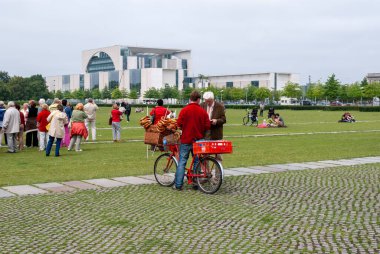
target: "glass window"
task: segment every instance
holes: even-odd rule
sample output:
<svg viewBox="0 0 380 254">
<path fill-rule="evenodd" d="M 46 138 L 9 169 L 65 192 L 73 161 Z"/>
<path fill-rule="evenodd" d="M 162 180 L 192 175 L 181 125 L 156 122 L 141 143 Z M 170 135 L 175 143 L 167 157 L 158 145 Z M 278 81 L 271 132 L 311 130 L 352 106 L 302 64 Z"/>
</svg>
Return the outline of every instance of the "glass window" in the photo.
<svg viewBox="0 0 380 254">
<path fill-rule="evenodd" d="M 226 87 L 228 88 L 232 88 L 233 86 L 233 82 L 226 82 Z"/>
<path fill-rule="evenodd" d="M 99 88 L 99 73 L 90 73 L 90 89 L 94 89 Z"/>
<path fill-rule="evenodd" d="M 81 73 L 80 78 L 79 89 L 82 90 L 84 90 L 84 75 L 82 74 Z"/>
<path fill-rule="evenodd" d="M 132 69 L 134 70 L 130 70 L 130 90 L 135 90 L 141 93 L 141 70 L 139 69 Z"/>
<path fill-rule="evenodd" d="M 251 86 L 258 87 L 259 87 L 259 81 L 251 81 Z"/>
<path fill-rule="evenodd" d="M 62 90 L 65 91 L 70 91 L 70 75 L 63 75 L 62 78 Z"/>
<path fill-rule="evenodd" d="M 90 60 L 87 66 L 87 73 L 99 72 L 100 71 L 111 71 L 115 70 L 115 67 L 112 60 L 108 54 L 104 52 L 99 52 L 93 56 Z"/>
<path fill-rule="evenodd" d="M 113 71 L 108 73 L 108 84 L 110 85 L 108 85 L 110 90 L 112 90 L 119 87 L 119 71 Z"/>
<path fill-rule="evenodd" d="M 182 69 L 188 69 L 187 63 L 187 59 L 182 59 Z"/>
</svg>

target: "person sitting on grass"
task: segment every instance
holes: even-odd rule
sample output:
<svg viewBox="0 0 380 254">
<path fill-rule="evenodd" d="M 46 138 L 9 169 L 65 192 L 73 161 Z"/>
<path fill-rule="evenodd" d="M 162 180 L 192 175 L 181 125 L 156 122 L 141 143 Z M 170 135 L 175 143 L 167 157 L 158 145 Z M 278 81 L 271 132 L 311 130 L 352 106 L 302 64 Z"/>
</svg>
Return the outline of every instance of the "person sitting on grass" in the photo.
<svg viewBox="0 0 380 254">
<path fill-rule="evenodd" d="M 355 122 L 354 116 L 353 116 L 348 112 L 346 112 L 342 115 L 341 120 L 337 121 L 340 122 L 347 122 L 352 123 L 350 122 Z"/>
<path fill-rule="evenodd" d="M 276 112 L 275 117 L 276 115 L 276 120 L 275 120 L 277 123 L 278 127 L 286 127 L 283 119 L 278 112 L 277 114 Z"/>
</svg>

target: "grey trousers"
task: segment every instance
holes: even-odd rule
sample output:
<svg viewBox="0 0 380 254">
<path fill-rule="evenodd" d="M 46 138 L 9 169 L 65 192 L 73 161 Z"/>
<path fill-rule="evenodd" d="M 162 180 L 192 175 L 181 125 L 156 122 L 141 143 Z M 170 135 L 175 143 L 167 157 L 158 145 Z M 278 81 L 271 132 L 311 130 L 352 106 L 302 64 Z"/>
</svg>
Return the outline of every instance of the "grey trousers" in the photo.
<svg viewBox="0 0 380 254">
<path fill-rule="evenodd" d="M 8 150 L 10 152 L 16 152 L 17 148 L 16 139 L 18 133 L 7 133 Z"/>
<path fill-rule="evenodd" d="M 81 150 L 80 149 L 80 147 L 82 136 L 80 135 L 73 135 L 70 141 L 70 143 L 68 149 L 69 150 L 71 150 L 74 145 L 75 144 L 76 144 L 75 149 L 77 151 Z"/>
</svg>

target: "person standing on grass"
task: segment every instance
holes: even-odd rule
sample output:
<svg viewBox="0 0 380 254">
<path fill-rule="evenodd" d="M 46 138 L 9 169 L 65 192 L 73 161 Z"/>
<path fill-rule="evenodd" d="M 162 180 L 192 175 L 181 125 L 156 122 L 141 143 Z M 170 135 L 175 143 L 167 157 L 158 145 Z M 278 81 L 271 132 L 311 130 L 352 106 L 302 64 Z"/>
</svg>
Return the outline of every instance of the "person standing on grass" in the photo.
<svg viewBox="0 0 380 254">
<path fill-rule="evenodd" d="M 62 141 L 62 146 L 67 147 L 69 146 L 70 142 L 70 135 L 69 124 L 65 124 L 65 133 L 64 137 Z M 72 112 L 71 108 L 66 99 L 65 99 L 61 101 L 64 108 L 64 112 L 65 112 L 68 118 L 68 122 L 70 123 Z"/>
<path fill-rule="evenodd" d="M 88 104 L 84 105 L 84 111 L 87 115 L 88 116 L 85 121 L 85 125 L 88 132 L 89 134 L 91 129 L 92 140 L 95 141 L 96 139 L 96 111 L 98 110 L 98 106 L 93 102 L 93 99 L 89 98 L 87 103 Z M 89 135 L 86 139 L 86 142 L 89 138 Z"/>
<path fill-rule="evenodd" d="M 48 117 L 46 120 L 50 122 L 50 127 L 48 132 L 49 138 L 49 140 L 46 149 L 46 156 L 50 156 L 50 152 L 55 139 L 56 139 L 56 143 L 55 154 L 56 157 L 60 156 L 60 151 L 61 141 L 64 136 L 64 125 L 68 123 L 67 115 L 63 112 L 63 107 L 60 103 L 58 106 L 57 104 L 57 110 L 53 111 Z"/>
<path fill-rule="evenodd" d="M 26 135 L 26 146 L 29 147 L 38 147 L 37 127 L 37 120 L 38 110 L 36 106 L 36 104 L 34 100 L 30 100 L 29 105 L 28 112 L 26 120 L 26 126 L 25 130 L 28 131 Z"/>
<path fill-rule="evenodd" d="M 85 140 L 88 136 L 88 133 L 84 123 L 87 116 L 85 112 L 83 110 L 84 107 L 82 103 L 77 103 L 76 108 L 72 113 L 71 120 L 71 129 L 70 134 L 71 138 L 70 143 L 67 151 L 71 151 L 75 143 L 75 151 L 77 152 L 81 152 L 82 150 L 80 147 L 82 136 Z"/>
<path fill-rule="evenodd" d="M 205 139 L 212 140 L 219 140 L 223 139 L 223 126 L 226 122 L 226 119 L 224 107 L 219 103 L 214 100 L 214 96 L 213 92 L 209 91 L 208 91 L 203 94 L 203 99 L 205 100 L 201 105 L 201 106 L 207 113 L 211 122 L 211 126 L 210 131 L 206 132 Z"/>
<path fill-rule="evenodd" d="M 17 147 L 16 142 L 16 138 L 19 132 L 20 128 L 21 121 L 20 116 L 20 112 L 15 108 L 15 104 L 13 101 L 9 101 L 8 104 L 8 108 L 6 111 L 4 115 L 3 124 L 3 129 L 7 136 L 8 149 L 7 153 L 16 153 Z"/>
<path fill-rule="evenodd" d="M 19 151 L 23 150 L 24 146 L 24 138 L 23 138 L 25 126 L 25 120 L 24 115 L 21 111 L 20 113 L 20 108 L 21 108 L 19 104 L 17 103 L 15 103 L 15 108 L 19 111 L 20 117 L 20 130 L 17 136 L 18 143 L 18 147 Z"/>
<path fill-rule="evenodd" d="M 131 105 L 127 102 L 124 102 L 124 100 L 121 104 L 121 106 L 125 108 L 124 115 L 125 113 L 127 122 L 131 121 L 130 120 L 131 109 Z"/>
<path fill-rule="evenodd" d="M 49 108 L 47 104 L 44 104 L 40 107 L 42 108 L 41 112 L 37 115 L 37 119 L 39 134 L 39 151 L 43 151 L 46 149 L 48 141 L 49 136 L 48 135 L 48 131 L 46 128 L 48 121 L 47 119 L 50 114 L 50 111 L 47 109 Z"/>
<path fill-rule="evenodd" d="M 193 143 L 198 140 L 203 139 L 206 131 L 210 129 L 210 121 L 209 116 L 204 109 L 199 106 L 201 95 L 198 91 L 193 91 L 190 96 L 190 103 L 181 110 L 177 122 L 178 126 L 182 131 L 180 148 L 179 149 L 179 161 L 177 169 L 175 175 L 175 186 L 174 186 L 176 190 L 182 190 L 185 171 L 185 167 L 190 153 L 192 153 Z M 194 161 L 194 165 L 196 165 L 197 161 Z"/>
<path fill-rule="evenodd" d="M 263 117 L 264 107 L 265 109 L 265 104 L 262 102 L 261 101 L 259 107 L 260 117 Z"/>
<path fill-rule="evenodd" d="M 120 124 L 121 118 L 120 118 L 123 113 L 120 111 L 118 106 L 115 102 L 112 107 L 113 108 L 111 112 L 112 122 L 112 128 L 113 138 L 113 142 L 120 142 L 121 136 L 121 128 Z"/>
<path fill-rule="evenodd" d="M 2 127 L 3 129 L 3 123 L 4 115 L 6 111 L 4 104 L 4 102 L 2 101 L 0 101 L 0 147 L 2 146 L 3 132 Z M 5 139 L 6 141 L 6 136 Z"/>
</svg>

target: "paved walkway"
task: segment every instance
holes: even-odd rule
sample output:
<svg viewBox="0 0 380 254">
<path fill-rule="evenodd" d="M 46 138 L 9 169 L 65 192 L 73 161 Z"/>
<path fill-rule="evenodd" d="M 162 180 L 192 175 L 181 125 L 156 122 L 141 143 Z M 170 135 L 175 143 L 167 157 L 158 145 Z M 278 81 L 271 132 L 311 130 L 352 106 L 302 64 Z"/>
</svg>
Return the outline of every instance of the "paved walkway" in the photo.
<svg viewBox="0 0 380 254">
<path fill-rule="evenodd" d="M 156 183 L 154 175 L 146 175 L 142 176 L 138 176 L 118 177 L 110 179 L 103 178 L 99 179 L 91 179 L 79 181 L 71 181 L 59 183 L 56 182 L 28 185 L 8 186 L 0 188 L 0 198 L 53 193 L 72 192 L 72 191 L 93 189 L 110 188 L 131 185 L 154 184 Z M 260 166 L 233 168 L 224 169 L 224 174 L 226 177 L 231 176 L 247 175 L 269 173 L 281 172 L 297 170 L 302 170 L 317 169 L 333 167 L 358 165 L 363 164 L 380 163 L 380 156 L 375 157 L 365 157 L 349 159 L 333 160 L 326 160 L 314 162 L 295 163 L 283 164 L 276 164 Z"/>
</svg>

